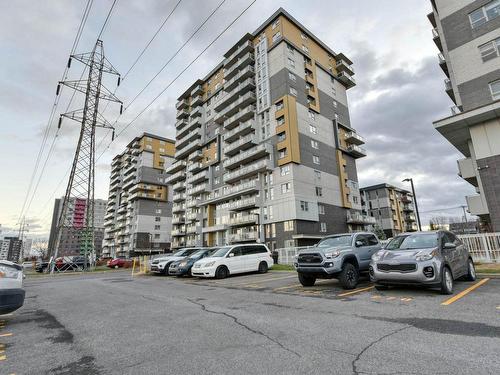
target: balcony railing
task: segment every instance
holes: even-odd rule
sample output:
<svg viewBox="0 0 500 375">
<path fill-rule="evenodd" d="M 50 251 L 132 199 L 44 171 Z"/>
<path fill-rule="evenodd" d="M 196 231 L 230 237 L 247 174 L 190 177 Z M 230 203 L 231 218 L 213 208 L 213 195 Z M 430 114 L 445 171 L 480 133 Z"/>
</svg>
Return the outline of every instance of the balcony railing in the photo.
<svg viewBox="0 0 500 375">
<path fill-rule="evenodd" d="M 366 150 L 363 148 L 359 146 L 352 144 L 350 145 L 348 145 L 347 150 L 353 157 L 358 158 L 365 157 L 366 155 Z"/>
<path fill-rule="evenodd" d="M 243 136 L 253 131 L 253 126 L 255 122 L 254 120 L 248 120 L 248 121 L 241 123 L 236 127 L 229 131 L 225 133 L 223 137 L 226 142 L 231 142 L 238 138 L 239 136 Z"/>
<path fill-rule="evenodd" d="M 206 191 L 208 187 L 208 184 L 204 183 L 205 184 L 198 185 L 192 188 L 186 190 L 187 195 L 191 195 L 198 194 L 198 193 Z"/>
<path fill-rule="evenodd" d="M 256 146 L 255 146 L 244 152 L 240 153 L 233 157 L 224 160 L 223 164 L 224 168 L 231 169 L 235 168 L 239 165 L 255 159 L 261 158 L 266 155 L 272 154 L 273 150 L 271 144 L 266 143 L 262 143 Z"/>
<path fill-rule="evenodd" d="M 361 136 L 355 132 L 354 131 L 350 131 L 350 132 L 345 133 L 345 138 L 346 142 L 357 145 L 360 145 L 365 143 L 365 138 Z"/>
<path fill-rule="evenodd" d="M 253 180 L 254 181 L 250 181 L 229 187 L 225 186 L 222 190 L 222 193 L 218 193 L 212 192 L 203 203 L 207 204 L 227 200 L 249 192 L 251 191 L 258 190 L 257 181 Z"/>
<path fill-rule="evenodd" d="M 242 80 L 246 78 L 252 77 L 255 75 L 255 71 L 253 66 L 248 66 L 238 72 L 239 73 L 229 80 L 226 81 L 224 85 L 225 90 L 229 92 L 230 91 Z"/>
<path fill-rule="evenodd" d="M 184 204 L 176 204 L 174 203 L 172 208 L 172 212 L 175 213 L 180 212 L 184 212 L 186 208 Z"/>
<path fill-rule="evenodd" d="M 233 234 L 229 234 L 228 239 L 229 243 L 248 241 L 256 241 L 258 238 L 258 232 L 256 231 L 252 231 L 250 232 L 245 232 Z"/>
<path fill-rule="evenodd" d="M 227 106 L 215 116 L 214 121 L 218 123 L 223 123 L 224 119 L 229 117 L 237 113 L 240 109 L 245 107 L 250 104 L 255 103 L 256 99 L 256 94 L 252 92 L 248 92 L 242 96 L 231 104 Z"/>
<path fill-rule="evenodd" d="M 354 224 L 375 224 L 377 220 L 373 217 L 356 212 L 353 212 L 347 211 L 347 223 Z"/>
<path fill-rule="evenodd" d="M 177 119 L 187 118 L 189 116 L 189 112 L 188 109 L 184 108 L 179 110 L 178 109 L 176 116 Z"/>
<path fill-rule="evenodd" d="M 253 66 L 254 60 L 254 56 L 252 52 L 247 52 L 249 53 L 244 54 L 239 58 L 235 61 L 235 62 L 230 68 L 226 70 L 225 75 L 224 75 L 227 80 L 231 79 L 238 71 L 239 70 L 246 66 L 244 65 L 252 64 Z"/>
<path fill-rule="evenodd" d="M 185 172 L 182 170 L 166 178 L 166 183 L 171 184 L 185 179 Z"/>
<path fill-rule="evenodd" d="M 205 170 L 205 171 L 200 172 L 187 178 L 186 182 L 190 184 L 194 183 L 208 179 L 208 171 Z"/>
<path fill-rule="evenodd" d="M 242 122 L 252 118 L 254 118 L 254 116 L 256 109 L 254 105 L 251 105 L 241 110 L 234 115 L 224 121 L 224 128 L 228 129 L 229 130 L 237 126 L 239 122 Z"/>
<path fill-rule="evenodd" d="M 224 154 L 231 156 L 243 149 L 247 149 L 251 147 L 256 144 L 257 144 L 257 136 L 254 134 L 250 134 L 246 136 L 241 138 L 237 141 L 230 144 L 224 147 Z"/>
<path fill-rule="evenodd" d="M 346 61 L 342 59 L 341 59 L 336 62 L 336 67 L 338 71 L 345 71 L 350 74 L 354 74 L 354 71 L 353 66 Z"/>
<path fill-rule="evenodd" d="M 197 148 L 201 146 L 201 144 L 199 140 L 195 140 L 182 148 L 183 149 L 178 149 L 175 154 L 175 158 L 177 159 L 182 158 L 186 156 Z"/>
<path fill-rule="evenodd" d="M 339 80 L 340 81 L 349 88 L 355 86 L 356 84 L 355 80 L 352 76 L 347 73 L 343 71 L 337 75 L 337 77 Z"/>
<path fill-rule="evenodd" d="M 192 90 L 190 94 L 191 96 L 195 96 L 200 94 L 203 93 L 203 89 L 202 85 L 198 84 L 200 85 L 198 85 Z"/>
<path fill-rule="evenodd" d="M 230 218 L 229 221 L 229 225 L 232 226 L 238 226 L 248 224 L 255 224 L 257 221 L 257 215 L 253 214 L 242 214 L 244 215 L 240 215 Z"/>
<path fill-rule="evenodd" d="M 229 56 L 224 60 L 224 64 L 226 69 L 236 62 L 239 57 L 248 51 L 253 51 L 253 45 L 252 41 L 248 40 L 241 45 Z"/>
<path fill-rule="evenodd" d="M 224 176 L 224 182 L 231 183 L 239 179 L 247 177 L 260 172 L 273 169 L 273 167 L 270 160 L 264 159 L 236 170 L 234 172 L 226 173 Z"/>
<path fill-rule="evenodd" d="M 165 170 L 167 174 L 171 174 L 179 171 L 185 168 L 186 168 L 186 161 L 184 160 L 179 160 L 175 162 L 168 167 Z"/>
<path fill-rule="evenodd" d="M 189 106 L 189 102 L 187 98 L 185 99 L 181 99 L 176 105 L 176 109 L 179 110 L 185 108 Z"/>
<path fill-rule="evenodd" d="M 247 79 L 239 83 L 235 88 L 230 91 L 225 94 L 227 95 L 222 96 L 216 104 L 214 108 L 217 111 L 224 111 L 226 107 L 236 100 L 240 96 L 244 95 L 246 92 L 255 88 L 255 82 L 253 78 L 247 78 Z"/>
<path fill-rule="evenodd" d="M 255 206 L 257 202 L 257 197 L 252 197 L 248 198 L 242 199 L 228 203 L 226 203 L 221 205 L 224 209 L 233 210 L 240 210 L 246 208 Z"/>
<path fill-rule="evenodd" d="M 187 144 L 194 139 L 201 138 L 200 130 L 198 129 L 196 129 L 192 131 L 184 137 L 180 139 L 177 140 L 175 144 L 176 149 L 181 149 Z"/>
</svg>

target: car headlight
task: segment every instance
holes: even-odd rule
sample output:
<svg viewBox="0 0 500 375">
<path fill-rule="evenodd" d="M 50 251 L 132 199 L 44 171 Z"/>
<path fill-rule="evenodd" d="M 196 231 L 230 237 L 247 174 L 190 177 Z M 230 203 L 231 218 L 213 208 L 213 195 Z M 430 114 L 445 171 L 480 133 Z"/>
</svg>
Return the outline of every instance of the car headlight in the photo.
<svg viewBox="0 0 500 375">
<path fill-rule="evenodd" d="M 325 256 L 327 259 L 331 259 L 336 258 L 340 255 L 340 251 L 337 250 L 337 251 L 326 253 L 325 252 Z"/>
<path fill-rule="evenodd" d="M 209 262 L 204 265 L 206 267 L 210 267 L 214 265 L 215 263 L 215 261 L 211 261 L 213 262 Z"/>
<path fill-rule="evenodd" d="M 180 267 L 185 267 L 187 264 L 187 262 L 182 262 L 177 265 Z"/>
<path fill-rule="evenodd" d="M 384 251 L 382 250 L 378 251 L 377 253 L 373 254 L 371 259 L 374 261 L 376 261 L 380 260 L 384 253 Z"/>
<path fill-rule="evenodd" d="M 0 265 L 0 278 L 9 278 L 16 279 L 18 278 L 21 271 L 18 270 L 12 267 L 11 267 L 4 265 Z"/>
<path fill-rule="evenodd" d="M 436 249 L 431 252 L 429 253 L 418 253 L 415 257 L 416 260 L 419 261 L 427 261 L 432 259 L 437 253 Z"/>
</svg>

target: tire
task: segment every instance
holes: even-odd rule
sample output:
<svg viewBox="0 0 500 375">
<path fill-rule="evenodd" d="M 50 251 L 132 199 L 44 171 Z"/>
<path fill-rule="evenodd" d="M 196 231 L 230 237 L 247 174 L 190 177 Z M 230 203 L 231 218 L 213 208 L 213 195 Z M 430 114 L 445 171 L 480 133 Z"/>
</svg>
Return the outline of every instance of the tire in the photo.
<svg viewBox="0 0 500 375">
<path fill-rule="evenodd" d="M 468 261 L 468 266 L 466 278 L 467 281 L 475 281 L 476 279 L 476 273 L 474 264 L 471 258 L 469 258 Z"/>
<path fill-rule="evenodd" d="M 167 264 L 166 264 L 163 271 L 163 275 L 168 276 L 169 276 L 168 272 L 170 265 L 170 263 L 169 263 Z"/>
<path fill-rule="evenodd" d="M 300 273 L 298 274 L 299 282 L 305 287 L 309 287 L 314 286 L 316 279 L 314 276 L 304 275 L 306 274 Z"/>
<path fill-rule="evenodd" d="M 356 266 L 351 263 L 344 263 L 343 268 L 342 266 L 342 271 L 340 272 L 339 279 L 341 286 L 345 289 L 353 289 L 357 286 L 359 279 L 359 272 Z"/>
<path fill-rule="evenodd" d="M 389 289 L 390 288 L 386 285 L 375 285 L 375 289 L 378 291 L 385 291 Z"/>
<path fill-rule="evenodd" d="M 441 294 L 449 295 L 453 293 L 453 277 L 451 272 L 449 268 L 448 267 L 444 267 L 442 272 L 441 279 L 440 288 Z"/>
<path fill-rule="evenodd" d="M 225 266 L 219 266 L 216 270 L 215 274 L 215 278 L 218 279 L 223 279 L 227 277 L 229 273 L 227 267 Z"/>
<path fill-rule="evenodd" d="M 260 263 L 258 267 L 258 272 L 262 274 L 268 272 L 268 267 L 267 262 L 264 261 L 260 262 Z"/>
</svg>

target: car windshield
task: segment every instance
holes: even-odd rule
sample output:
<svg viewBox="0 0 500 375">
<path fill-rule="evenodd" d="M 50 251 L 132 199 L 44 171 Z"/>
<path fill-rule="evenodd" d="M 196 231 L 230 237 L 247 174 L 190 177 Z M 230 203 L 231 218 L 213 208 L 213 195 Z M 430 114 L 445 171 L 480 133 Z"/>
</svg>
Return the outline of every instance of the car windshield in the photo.
<svg viewBox="0 0 500 375">
<path fill-rule="evenodd" d="M 178 257 L 182 256 L 186 256 L 189 255 L 190 251 L 189 249 L 183 249 L 178 251 L 171 255 Z"/>
<path fill-rule="evenodd" d="M 417 234 L 401 235 L 394 238 L 386 245 L 385 250 L 408 250 L 426 248 L 430 248 L 437 247 L 438 243 L 438 237 L 437 233 L 419 233 Z"/>
<path fill-rule="evenodd" d="M 226 255 L 227 253 L 231 248 L 231 246 L 224 246 L 226 247 L 222 247 L 213 252 L 214 253 L 209 256 L 213 257 L 222 257 Z"/>
<path fill-rule="evenodd" d="M 190 255 L 189 258 L 194 259 L 200 258 L 202 256 L 208 251 L 204 249 L 205 250 L 199 250 Z"/>
<path fill-rule="evenodd" d="M 351 244 L 352 236 L 350 235 L 344 235 L 340 236 L 328 237 L 321 240 L 316 246 L 321 248 L 326 247 L 350 246 Z"/>
</svg>

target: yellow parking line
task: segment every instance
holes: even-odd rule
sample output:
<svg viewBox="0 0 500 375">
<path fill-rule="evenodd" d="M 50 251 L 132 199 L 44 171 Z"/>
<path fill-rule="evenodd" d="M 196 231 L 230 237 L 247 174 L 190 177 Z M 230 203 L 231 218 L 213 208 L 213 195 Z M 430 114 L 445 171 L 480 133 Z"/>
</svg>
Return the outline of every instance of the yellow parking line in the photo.
<svg viewBox="0 0 500 375">
<path fill-rule="evenodd" d="M 468 288 L 454 296 L 448 299 L 442 303 L 440 304 L 446 306 L 451 304 L 455 302 L 463 297 L 472 291 L 476 289 L 490 280 L 489 278 L 485 278 Z"/>
<path fill-rule="evenodd" d="M 408 302 L 412 300 L 412 298 L 406 297 L 405 298 L 401 298 L 401 301 Z"/>
<path fill-rule="evenodd" d="M 336 296 L 341 297 L 356 294 L 362 292 L 370 290 L 374 288 L 374 286 L 364 288 L 356 289 L 352 291 L 339 294 Z"/>
<path fill-rule="evenodd" d="M 11 333 L 7 333 L 3 334 L 0 334 L 0 337 L 8 337 L 14 335 Z"/>
</svg>

